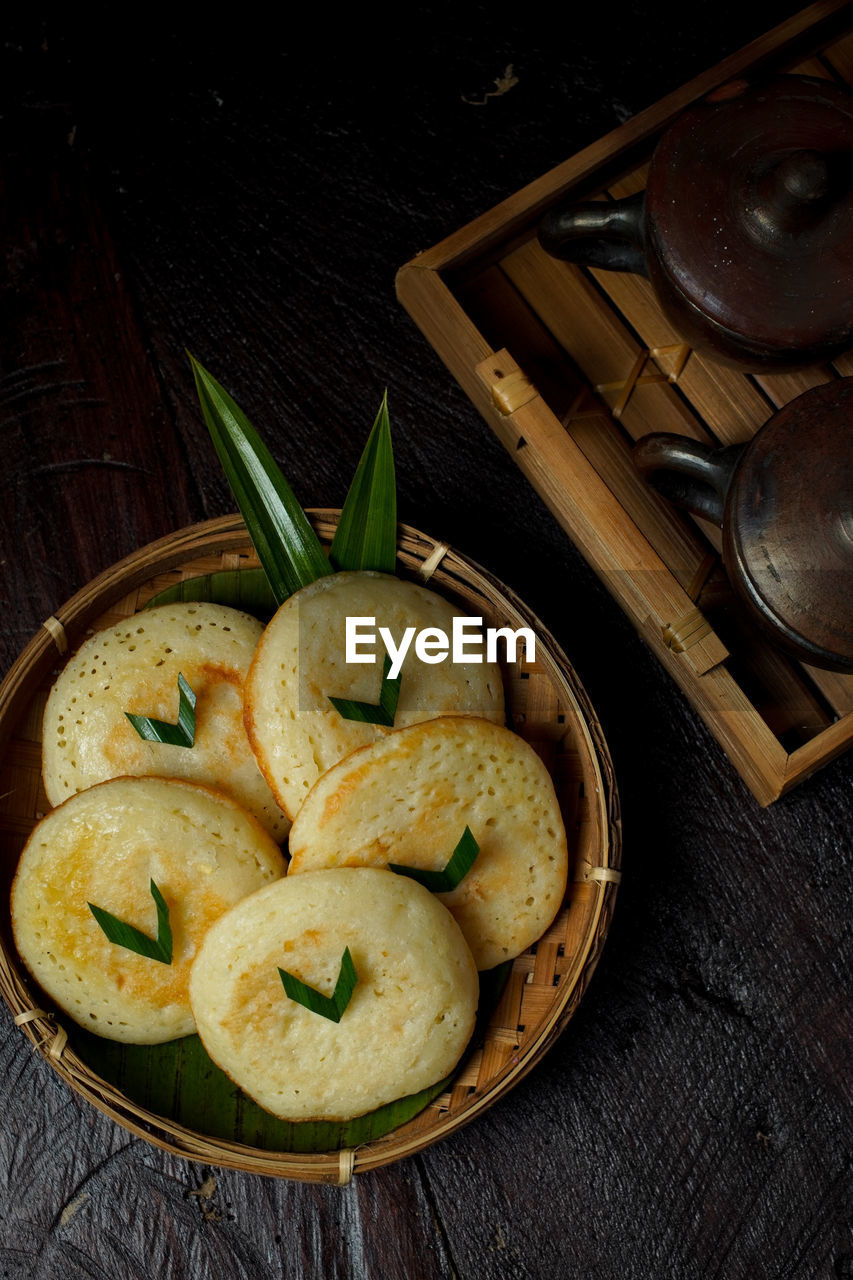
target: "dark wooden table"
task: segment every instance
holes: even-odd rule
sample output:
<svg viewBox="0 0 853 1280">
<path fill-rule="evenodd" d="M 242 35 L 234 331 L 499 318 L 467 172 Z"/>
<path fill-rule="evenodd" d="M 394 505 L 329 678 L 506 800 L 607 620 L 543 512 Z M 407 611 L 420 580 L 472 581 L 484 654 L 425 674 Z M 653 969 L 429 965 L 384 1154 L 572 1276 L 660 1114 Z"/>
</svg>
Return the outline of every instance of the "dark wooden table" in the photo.
<svg viewBox="0 0 853 1280">
<path fill-rule="evenodd" d="M 199 417 L 184 349 L 188 346 L 231 389 L 266 436 L 304 504 L 339 506 L 384 387 L 389 388 L 402 519 L 461 548 L 521 593 L 563 644 L 596 706 L 612 751 L 624 807 L 624 878 L 609 944 L 579 1013 L 546 1059 L 487 1115 L 424 1154 L 332 1189 L 195 1166 L 132 1137 L 64 1087 L 0 1009 L 0 1275 L 16 1280 L 139 1277 L 581 1278 L 585 1280 L 831 1280 L 853 1276 L 848 1180 L 851 759 L 841 759 L 771 809 L 760 811 L 713 741 L 516 470 L 394 298 L 394 271 L 409 258 L 801 6 L 767 1 L 739 4 L 564 6 L 558 18 L 519 5 L 511 22 L 486 4 L 432 3 L 377 20 L 365 9 L 309 13 L 284 31 L 244 6 L 219 19 L 168 25 L 138 7 L 123 21 L 107 6 L 67 6 L 63 17 L 7 19 L 0 67 L 3 273 L 0 327 L 0 656 L 4 670 L 47 615 L 90 578 L 149 539 L 234 508 Z M 485 96 L 513 74 L 518 82 L 505 93 Z"/>
</svg>

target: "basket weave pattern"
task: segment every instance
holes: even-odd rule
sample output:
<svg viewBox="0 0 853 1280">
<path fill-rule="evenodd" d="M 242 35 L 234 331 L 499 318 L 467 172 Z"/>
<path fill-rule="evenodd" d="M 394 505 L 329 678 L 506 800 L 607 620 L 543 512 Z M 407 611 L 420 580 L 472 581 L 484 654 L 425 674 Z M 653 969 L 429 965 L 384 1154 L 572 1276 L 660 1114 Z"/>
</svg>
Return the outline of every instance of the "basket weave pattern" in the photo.
<svg viewBox="0 0 853 1280">
<path fill-rule="evenodd" d="M 595 716 L 564 655 L 530 612 L 494 579 L 444 545 L 402 525 L 398 547 L 399 573 L 429 583 L 487 626 L 531 626 L 537 634 L 537 662 L 504 666 L 509 724 L 537 749 L 554 776 L 574 859 L 573 881 L 565 903 L 548 932 L 515 962 L 499 1003 L 481 1039 L 462 1061 L 450 1088 L 406 1125 L 353 1151 L 308 1155 L 264 1150 L 199 1134 L 144 1108 L 95 1074 L 68 1045 L 65 1029 L 27 978 L 13 946 L 8 909 L 0 916 L 0 990 L 21 1030 L 69 1085 L 126 1128 L 168 1150 L 197 1160 L 257 1173 L 333 1183 L 416 1152 L 464 1124 L 504 1093 L 538 1061 L 571 1017 L 591 976 L 609 927 L 619 875 L 621 837 L 618 801 L 608 750 Z M 74 651 L 90 632 L 131 617 L 156 593 L 182 579 L 217 571 L 258 565 L 241 520 L 235 515 L 192 527 L 144 548 L 102 575 L 63 606 L 28 645 L 0 687 L 0 879 L 7 900 L 17 858 L 34 824 L 48 807 L 41 785 L 41 720 L 48 691 L 66 653 Z M 333 537 L 337 512 L 309 513 L 323 542 Z"/>
</svg>

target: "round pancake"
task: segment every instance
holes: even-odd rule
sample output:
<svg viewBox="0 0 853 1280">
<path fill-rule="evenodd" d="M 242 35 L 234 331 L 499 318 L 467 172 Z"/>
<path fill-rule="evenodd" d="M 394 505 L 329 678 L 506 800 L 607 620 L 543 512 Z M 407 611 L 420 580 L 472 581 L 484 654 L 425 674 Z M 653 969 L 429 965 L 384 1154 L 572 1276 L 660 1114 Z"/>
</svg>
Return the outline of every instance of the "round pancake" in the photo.
<svg viewBox="0 0 853 1280">
<path fill-rule="evenodd" d="M 389 862 L 435 871 L 444 869 L 467 825 L 478 843 L 480 850 L 472 867 L 455 889 L 439 895 L 457 920 L 481 971 L 517 956 L 542 935 L 559 909 L 566 889 L 568 866 L 566 833 L 551 777 L 534 749 L 510 730 L 478 718 L 445 717 L 401 730 L 368 747 L 356 751 L 324 775 L 309 794 L 291 830 L 289 876 L 334 866 L 385 865 Z"/>
<path fill-rule="evenodd" d="M 398 646 L 406 627 L 439 628 L 450 637 L 454 618 L 463 616 L 461 611 L 433 591 L 392 576 L 371 572 L 346 572 L 321 578 L 293 595 L 276 613 L 260 642 L 247 679 L 244 700 L 247 732 L 261 768 L 282 809 L 293 818 L 316 779 L 351 750 L 388 735 L 389 728 L 344 719 L 329 700 L 329 695 L 377 704 L 381 685 L 383 646 L 377 628 L 388 627 Z M 404 661 L 395 728 L 447 714 L 472 714 L 502 723 L 506 719 L 502 679 L 497 663 L 423 663 L 411 645 Z M 347 617 L 375 618 L 376 647 L 362 647 L 362 652 L 376 654 L 377 662 L 369 665 L 345 663 L 345 621 Z"/>
<path fill-rule="evenodd" d="M 264 626 L 244 612 L 209 603 L 160 605 L 90 637 L 64 667 L 50 693 L 43 722 L 43 779 L 52 806 L 99 782 L 119 776 L 139 775 L 183 778 L 224 791 L 255 815 L 272 835 L 282 841 L 290 825 L 274 801 L 247 741 L 242 716 L 243 683 Z M 136 713 L 172 723 L 178 719 L 178 673 L 182 673 L 196 695 L 196 735 L 192 749 L 140 739 L 124 712 Z"/>
<path fill-rule="evenodd" d="M 80 1025 L 101 1036 L 130 1043 L 157 1043 L 192 1033 L 194 1026 L 188 998 L 189 968 L 207 928 L 235 902 L 285 873 L 280 848 L 251 815 L 226 797 L 194 784 L 157 778 L 130 778 L 107 781 L 72 797 L 37 824 L 21 856 L 12 890 L 11 907 L 15 943 L 25 964 L 47 994 Z M 91 902 L 156 939 L 157 909 L 149 888 L 152 878 L 168 904 L 174 954 L 170 965 L 142 956 L 109 941 L 87 906 Z"/>
<path fill-rule="evenodd" d="M 252 895 L 219 920 L 207 936 L 191 972 L 190 995 L 198 1031 L 209 1054 L 239 1086 L 269 1112 L 286 1119 L 349 1119 L 438 1082 L 455 1067 L 472 1033 L 478 997 L 478 979 L 472 957 L 453 918 L 433 896 L 410 880 L 378 869 L 342 869 L 286 878 Z M 279 973 L 280 967 L 327 996 L 334 990 L 344 952 L 348 946 L 358 978 L 349 1003 L 337 1024 L 287 997 Z"/>
</svg>

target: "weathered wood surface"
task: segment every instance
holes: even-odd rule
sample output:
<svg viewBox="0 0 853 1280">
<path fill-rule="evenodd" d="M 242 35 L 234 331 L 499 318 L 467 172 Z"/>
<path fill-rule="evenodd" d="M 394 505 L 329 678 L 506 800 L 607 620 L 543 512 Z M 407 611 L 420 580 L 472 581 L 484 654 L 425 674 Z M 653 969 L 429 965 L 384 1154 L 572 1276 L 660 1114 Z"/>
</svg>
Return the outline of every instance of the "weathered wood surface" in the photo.
<svg viewBox="0 0 853 1280">
<path fill-rule="evenodd" d="M 631 1280 L 828 1280 L 853 1275 L 849 1214 L 851 763 L 844 757 L 769 810 L 760 811 L 700 723 L 568 542 L 393 298 L 397 266 L 798 7 L 699 3 L 563 15 L 540 33 L 532 12 L 506 27 L 487 6 L 438 4 L 417 13 L 417 27 L 365 32 L 362 17 L 309 19 L 309 33 L 280 35 L 249 13 L 238 27 L 165 29 L 136 12 L 133 28 L 83 12 L 6 23 L 0 80 L 3 273 L 0 325 L 0 657 L 4 671 L 47 614 L 96 573 L 147 540 L 233 507 L 197 414 L 184 348 L 188 346 L 228 385 L 266 435 L 304 503 L 339 505 L 384 386 L 389 386 L 403 518 L 477 558 L 527 599 L 565 647 L 598 709 L 614 758 L 625 814 L 624 880 L 609 944 L 580 1012 L 543 1063 L 485 1117 L 417 1158 L 358 1178 L 346 1189 L 304 1186 L 195 1166 L 133 1139 L 60 1085 L 0 1008 L 0 1274 L 19 1280 L 89 1277 L 460 1277 L 568 1277 Z M 485 99 L 511 64 L 519 83 Z"/>
</svg>

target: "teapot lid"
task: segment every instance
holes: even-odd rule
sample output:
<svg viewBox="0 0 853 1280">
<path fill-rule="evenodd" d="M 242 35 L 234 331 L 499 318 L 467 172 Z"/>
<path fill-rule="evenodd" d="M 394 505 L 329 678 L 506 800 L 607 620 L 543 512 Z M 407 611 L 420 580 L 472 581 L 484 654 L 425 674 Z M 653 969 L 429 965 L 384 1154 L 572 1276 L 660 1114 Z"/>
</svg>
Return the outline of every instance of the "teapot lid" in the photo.
<svg viewBox="0 0 853 1280">
<path fill-rule="evenodd" d="M 744 81 L 730 82 L 682 114 L 656 146 L 646 191 L 646 231 L 649 247 L 687 308 L 758 352 L 762 350 L 823 354 L 829 346 L 841 350 L 853 343 L 853 93 L 827 80 L 791 75 L 753 86 Z"/>
<path fill-rule="evenodd" d="M 724 556 L 737 586 L 770 627 L 776 640 L 783 638 L 802 660 L 807 652 L 815 664 L 853 671 L 853 376 L 811 389 L 784 407 L 753 438 L 741 458 L 727 501 Z"/>
</svg>

